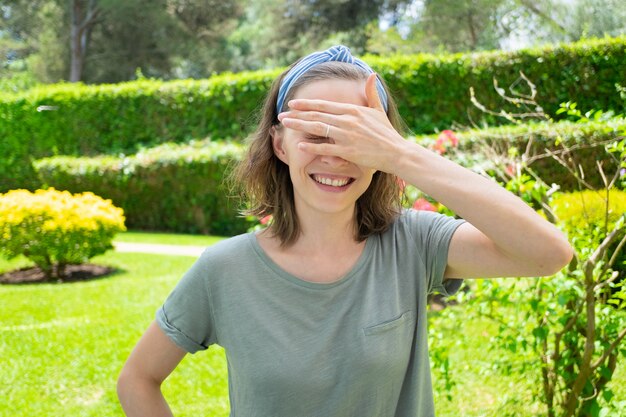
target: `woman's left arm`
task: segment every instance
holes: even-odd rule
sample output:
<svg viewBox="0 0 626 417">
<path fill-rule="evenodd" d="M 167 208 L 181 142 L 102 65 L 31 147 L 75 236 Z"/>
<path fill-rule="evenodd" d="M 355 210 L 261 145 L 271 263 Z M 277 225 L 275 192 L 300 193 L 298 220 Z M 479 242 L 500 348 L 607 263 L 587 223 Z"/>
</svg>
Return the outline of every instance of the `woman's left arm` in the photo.
<svg viewBox="0 0 626 417">
<path fill-rule="evenodd" d="M 470 278 L 544 276 L 554 274 L 570 261 L 574 252 L 566 237 L 553 225 L 540 216 L 522 200 L 492 180 L 475 173 L 417 144 L 405 140 L 391 125 L 381 105 L 375 85 L 375 76 L 371 75 L 366 83 L 365 92 L 369 107 L 318 100 L 296 100 L 289 103 L 291 110 L 278 116 L 287 127 L 322 136 L 330 130 L 331 138 L 328 143 L 299 143 L 300 149 L 317 154 L 338 156 L 354 163 L 394 174 L 446 206 L 468 222 L 456 230 L 451 240 L 445 278 Z"/>
<path fill-rule="evenodd" d="M 475 173 L 421 146 L 409 143 L 405 151 L 396 163 L 395 174 L 443 204 L 468 222 L 458 228 L 451 239 L 445 278 L 469 278 L 541 276 L 554 274 L 569 262 L 573 255 L 573 249 L 561 231 L 540 216 L 522 200 L 508 191 L 492 180 Z"/>
</svg>

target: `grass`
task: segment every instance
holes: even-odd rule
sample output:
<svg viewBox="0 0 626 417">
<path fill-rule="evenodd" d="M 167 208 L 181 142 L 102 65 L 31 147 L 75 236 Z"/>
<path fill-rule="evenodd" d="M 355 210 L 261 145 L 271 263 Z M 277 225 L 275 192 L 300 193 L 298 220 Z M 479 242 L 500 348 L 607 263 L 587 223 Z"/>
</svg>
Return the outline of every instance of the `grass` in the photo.
<svg viewBox="0 0 626 417">
<path fill-rule="evenodd" d="M 55 416 L 59 415 L 111 417 L 123 415 L 115 390 L 116 379 L 124 362 L 142 333 L 152 320 L 157 309 L 182 275 L 195 260 L 187 257 L 110 252 L 93 259 L 94 263 L 113 265 L 121 271 L 110 277 L 83 283 L 6 286 L 0 288 L 0 416 Z M 457 384 L 451 391 L 452 401 L 447 400 L 438 380 L 434 381 L 436 407 L 438 417 L 519 416 L 544 415 L 543 409 L 530 396 L 529 384 L 540 383 L 527 374 L 523 379 L 502 375 L 493 365 L 495 359 L 515 361 L 515 356 L 509 352 L 489 349 L 489 339 L 497 329 L 489 321 L 463 320 L 463 306 L 455 307 L 453 318 L 432 314 L 431 325 L 443 329 L 445 346 L 450 353 L 451 373 Z M 163 385 L 164 394 L 176 416 L 208 415 L 225 417 L 229 413 L 226 363 L 223 348 L 213 347 L 207 351 L 187 356 Z M 136 242 L 173 243 L 178 242 L 174 237 L 139 233 L 130 233 L 123 236 Z M 616 400 L 626 398 L 626 370 L 623 363 L 618 366 L 613 383 Z M 27 259 L 18 259 L 11 261 L 0 259 L 0 271 L 28 265 Z M 185 239 L 181 240 L 196 245 L 206 244 L 206 237 Z"/>
<path fill-rule="evenodd" d="M 93 259 L 94 263 L 107 264 L 119 268 L 121 272 L 110 277 L 82 283 L 8 286 L 0 286 L 0 359 L 0 416 L 118 416 L 123 415 L 116 396 L 115 383 L 122 365 L 140 336 L 152 320 L 155 312 L 183 273 L 193 262 L 194 258 L 111 252 Z M 228 413 L 226 367 L 223 349 L 213 348 L 201 355 L 189 355 L 164 385 L 164 392 L 177 416 L 212 415 L 225 417 Z M 0 263 L 0 270 L 5 270 L 10 264 L 4 261 Z"/>
<path fill-rule="evenodd" d="M 225 238 L 222 237 L 197 235 L 159 233 L 149 232 L 128 231 L 117 235 L 114 240 L 118 242 L 133 243 L 171 244 L 178 245 L 205 246 L 211 245 Z"/>
</svg>

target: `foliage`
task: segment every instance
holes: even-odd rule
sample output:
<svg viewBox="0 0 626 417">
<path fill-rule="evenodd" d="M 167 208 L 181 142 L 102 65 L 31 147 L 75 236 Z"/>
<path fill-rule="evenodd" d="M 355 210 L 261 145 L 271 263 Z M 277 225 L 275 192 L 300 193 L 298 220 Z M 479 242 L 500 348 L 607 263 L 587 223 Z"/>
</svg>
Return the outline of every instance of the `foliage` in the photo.
<svg viewBox="0 0 626 417">
<path fill-rule="evenodd" d="M 530 204 L 535 204 L 532 194 L 537 193 L 542 183 L 537 183 L 529 172 L 519 172 L 523 166 L 532 169 L 533 174 L 543 179 L 548 185 L 556 183 L 561 191 L 570 191 L 580 188 L 577 181 L 568 168 L 550 155 L 561 155 L 577 163 L 585 174 L 585 181 L 590 185 L 597 188 L 605 187 L 602 177 L 596 170 L 599 162 L 607 172 L 618 170 L 620 166 L 619 156 L 612 157 L 617 151 L 607 153 L 607 146 L 614 147 L 617 139 L 621 137 L 626 129 L 626 119 L 617 116 L 611 118 L 578 122 L 565 121 L 557 122 L 526 123 L 518 125 L 495 127 L 454 133 L 458 139 L 458 144 L 452 147 L 449 141 L 443 141 L 447 157 L 464 166 L 468 166 L 485 175 L 493 177 L 505 183 L 511 191 L 520 192 L 524 200 Z M 408 138 L 434 150 L 443 136 L 443 132 L 438 135 L 427 135 Z M 622 188 L 621 182 L 617 181 L 615 187 Z"/>
<path fill-rule="evenodd" d="M 305 1 L 283 0 L 267 0 L 263 2 L 249 2 L 245 18 L 228 39 L 235 58 L 232 70 L 245 70 L 284 66 L 315 50 L 325 49 L 332 44 L 342 43 L 352 48 L 353 52 L 363 53 L 368 37 L 368 25 L 383 15 L 391 17 L 396 15 L 412 1 L 404 0 L 323 0 Z M 276 30 L 275 21 L 280 15 L 280 30 Z"/>
<path fill-rule="evenodd" d="M 616 84 L 624 82 L 621 73 L 626 56 L 625 37 L 611 39 L 597 40 L 511 52 L 489 52 L 469 54 L 437 55 L 401 55 L 385 58 L 369 56 L 363 57 L 388 83 L 399 104 L 399 110 L 410 128 L 419 133 L 441 130 L 464 123 L 469 118 L 476 127 L 500 125 L 509 122 L 473 107 L 470 103 L 472 97 L 467 88 L 472 85 L 476 95 L 487 108 L 519 109 L 515 103 L 507 102 L 494 87 L 494 77 L 502 85 L 509 85 L 513 94 L 519 94 L 518 85 L 524 81 L 520 73 L 522 69 L 526 77 L 536 81 L 539 91 L 536 100 L 542 103 L 542 110 L 549 115 L 555 116 L 561 102 L 569 101 L 573 95 L 581 107 L 612 109 L 618 114 L 626 108 L 624 100 L 615 94 Z"/>
<path fill-rule="evenodd" d="M 42 82 L 56 82 L 70 79 L 70 66 L 78 60 L 85 66 L 80 80 L 88 82 L 117 82 L 133 79 L 136 68 L 141 67 L 146 74 L 173 77 L 177 68 L 186 72 L 186 76 L 200 75 L 205 76 L 215 72 L 229 69 L 225 38 L 236 26 L 243 13 L 242 1 L 194 0 L 161 0 L 151 2 L 151 7 L 145 8 L 145 2 L 138 0 L 12 0 L 0 2 L 0 39 L 4 33 L 18 44 L 10 48 L 7 56 L 10 60 L 16 57 L 28 61 L 30 71 Z M 74 36 L 81 37 L 79 44 L 75 43 L 72 51 L 70 39 Z"/>
<path fill-rule="evenodd" d="M 90 86 L 62 84 L 32 89 L 25 96 L 5 95 L 0 105 L 0 156 L 0 190 L 22 187 L 38 187 L 31 168 L 31 159 L 55 155 L 84 155 L 91 156 L 103 153 L 115 154 L 136 152 L 140 146 L 172 140 L 181 141 L 205 136 L 206 132 L 223 133 L 221 137 L 242 136 L 251 113 L 261 101 L 264 93 L 277 73 L 272 71 L 238 75 L 226 74 L 203 81 L 186 80 L 167 83 L 149 80 L 113 85 Z"/>
<path fill-rule="evenodd" d="M 62 84 L 32 89 L 23 94 L 0 94 L 0 156 L 0 190 L 21 187 L 36 187 L 30 166 L 30 159 L 54 155 L 95 155 L 101 153 L 133 153 L 141 146 L 167 141 L 182 141 L 197 137 L 242 138 L 254 127 L 253 114 L 259 107 L 272 81 L 279 74 L 278 70 L 219 75 L 206 80 L 165 82 L 145 79 L 122 84 L 91 86 Z M 555 113 L 559 109 L 558 98 L 577 91 L 580 106 L 612 108 L 619 113 L 624 106 L 624 100 L 611 93 L 620 79 L 625 50 L 626 37 L 539 50 L 471 55 L 429 56 L 399 56 L 388 58 L 372 58 L 372 62 L 388 81 L 398 99 L 401 112 L 409 127 L 418 132 L 446 129 L 453 121 L 466 120 L 469 100 L 458 99 L 467 95 L 467 84 L 473 84 L 485 105 L 502 100 L 498 94 L 487 95 L 493 76 L 505 74 L 504 79 L 513 82 L 519 78 L 518 69 L 527 66 L 533 71 L 528 73 L 541 81 L 549 93 L 546 109 Z"/>
<path fill-rule="evenodd" d="M 550 204 L 554 214 L 569 236 L 571 243 L 577 246 L 588 244 L 588 238 L 597 243 L 609 234 L 626 210 L 626 192 L 618 190 L 605 191 L 585 190 L 580 192 L 555 194 Z M 600 234 L 596 236 L 588 236 L 586 228 L 591 228 Z"/>
<path fill-rule="evenodd" d="M 55 278 L 63 279 L 65 266 L 71 264 L 79 264 L 112 248 L 111 242 L 115 234 L 125 230 L 123 211 L 112 205 L 110 200 L 104 200 L 90 192 L 74 195 L 51 188 L 47 190 L 38 190 L 34 193 L 24 190 L 14 190 L 0 196 L 0 253 L 10 258 L 20 255 L 25 255 L 44 271 L 48 279 Z"/>
<path fill-rule="evenodd" d="M 626 10 L 620 0 L 573 0 L 565 2 L 557 2 L 550 0 L 426 0 L 416 3 L 395 21 L 389 32 L 401 29 L 404 37 L 386 36 L 387 44 L 382 46 L 374 41 L 381 36 L 374 31 L 370 40 L 374 43 L 368 51 L 375 52 L 377 47 L 386 50 L 393 50 L 397 48 L 412 48 L 413 52 L 422 51 L 436 53 L 443 51 L 453 52 L 492 49 L 512 49 L 524 45 L 534 45 L 550 42 L 571 42 L 590 37 L 617 36 L 625 33 L 623 22 L 626 17 Z"/>
<path fill-rule="evenodd" d="M 543 156 L 552 158 L 565 167 L 581 189 L 586 188 L 590 191 L 558 194 L 559 184 L 550 185 L 530 166 L 532 147 L 528 145 L 523 153 L 514 148 L 498 149 L 483 141 L 482 152 L 490 156 L 495 166 L 488 172 L 504 182 L 505 187 L 543 212 L 546 218 L 568 232 L 575 250 L 575 256 L 569 266 L 552 277 L 538 279 L 534 284 L 521 281 L 510 285 L 490 280 L 478 282 L 471 304 L 470 315 L 486 316 L 499 324 L 499 332 L 493 343 L 517 353 L 526 360 L 516 364 L 500 364 L 503 372 L 523 375 L 527 373 L 540 376 L 542 383 L 535 386 L 535 396 L 544 403 L 548 416 L 593 416 L 608 415 L 617 411 L 612 401 L 613 394 L 609 386 L 619 359 L 626 356 L 623 340 L 626 336 L 626 288 L 623 271 L 623 248 L 626 243 L 626 200 L 624 192 L 615 190 L 626 154 L 624 150 L 624 128 L 609 125 L 616 118 L 599 111 L 580 112 L 574 103 L 568 102 L 561 105 L 562 111 L 584 125 L 593 119 L 603 132 L 614 132 L 614 138 L 596 150 L 605 153 L 596 157 L 597 177 L 602 178 L 603 188 L 597 191 L 587 180 L 588 176 L 575 159 L 568 157 L 575 146 L 558 139 L 555 144 L 561 148 L 559 152 L 549 151 Z M 536 104 L 534 85 L 526 79 L 533 93 L 515 98 L 501 94 L 506 99 L 527 105 Z M 511 121 L 525 113 L 501 111 L 500 115 Z M 540 109 L 532 114 L 553 123 Z M 607 161 L 614 162 L 609 171 Z M 486 112 L 495 113 L 482 106 Z"/>
<path fill-rule="evenodd" d="M 128 227 L 135 229 L 164 230 L 186 233 L 198 233 L 224 235 L 233 235 L 245 231 L 249 221 L 237 216 L 238 201 L 231 197 L 229 191 L 223 183 L 224 174 L 230 163 L 242 154 L 243 146 L 232 143 L 215 142 L 209 139 L 201 141 L 193 141 L 185 145 L 168 143 L 152 148 L 142 150 L 135 155 L 125 156 L 74 157 L 62 156 L 41 159 L 35 162 L 35 169 L 45 185 L 77 192 L 89 190 L 110 199 L 124 210 Z"/>
</svg>

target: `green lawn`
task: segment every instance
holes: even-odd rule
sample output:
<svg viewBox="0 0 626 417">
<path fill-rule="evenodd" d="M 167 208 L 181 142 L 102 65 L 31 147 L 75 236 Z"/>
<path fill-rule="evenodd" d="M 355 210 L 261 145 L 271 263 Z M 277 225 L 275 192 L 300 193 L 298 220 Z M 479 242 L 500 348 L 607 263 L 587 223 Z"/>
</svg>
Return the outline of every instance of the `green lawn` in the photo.
<svg viewBox="0 0 626 417">
<path fill-rule="evenodd" d="M 0 416 L 123 416 L 116 396 L 115 382 L 122 365 L 140 336 L 152 320 L 155 312 L 184 272 L 193 262 L 194 258 L 184 257 L 110 252 L 93 259 L 94 263 L 113 265 L 122 271 L 110 277 L 82 283 L 34 285 L 0 286 L 0 410 Z M 212 348 L 206 352 L 188 356 L 164 385 L 164 391 L 176 416 L 228 416 L 228 402 L 226 366 L 223 349 Z M 17 263 L 0 259 L 0 272 L 12 268 Z M 18 260 L 17 264 L 25 265 L 25 260 Z"/>
<path fill-rule="evenodd" d="M 194 259 L 186 257 L 109 252 L 94 259 L 94 263 L 116 266 L 121 272 L 109 277 L 84 283 L 6 286 L 0 287 L 0 416 L 122 416 L 115 392 L 115 382 L 122 365 L 140 336 L 153 318 L 156 310 Z M 445 344 L 449 347 L 453 378 L 458 382 L 452 393 L 452 401 L 448 401 L 435 380 L 436 405 L 439 417 L 478 416 L 529 416 L 543 415 L 543 409 L 531 399 L 527 384 L 536 382 L 527 376 L 523 380 L 501 375 L 492 366 L 494 359 L 515 361 L 509 352 L 488 350 L 489 338 L 497 329 L 488 322 L 463 320 L 463 306 L 456 308 L 456 319 L 443 322 L 436 314 L 431 317 L 431 324 L 445 329 Z M 217 347 L 187 357 L 164 384 L 164 393 L 176 416 L 228 416 L 228 401 L 226 364 L 223 349 Z M 626 398 L 626 369 L 621 363 L 613 383 L 616 400 Z M 173 243 L 178 241 L 172 237 L 129 233 L 120 238 L 153 243 Z M 23 259 L 8 262 L 0 258 L 0 272 L 29 263 Z M 191 238 L 189 244 L 202 245 L 208 242 Z"/>
<path fill-rule="evenodd" d="M 178 245 L 207 246 L 211 245 L 225 238 L 222 237 L 197 235 L 177 234 L 172 234 L 148 232 L 127 231 L 129 232 L 120 233 L 115 237 L 114 241 L 132 243 L 172 244 Z"/>
</svg>

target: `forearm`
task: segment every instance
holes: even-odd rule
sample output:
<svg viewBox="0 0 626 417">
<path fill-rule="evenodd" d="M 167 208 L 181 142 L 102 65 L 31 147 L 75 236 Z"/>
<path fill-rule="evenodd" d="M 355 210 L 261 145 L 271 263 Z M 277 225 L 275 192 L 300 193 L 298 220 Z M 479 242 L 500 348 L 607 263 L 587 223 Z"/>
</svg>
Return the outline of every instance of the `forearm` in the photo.
<svg viewBox="0 0 626 417">
<path fill-rule="evenodd" d="M 492 180 L 475 173 L 421 146 L 408 142 L 395 168 L 395 174 L 441 203 L 466 220 L 492 240 L 499 250 L 508 255 L 520 259 L 542 259 L 550 255 L 554 256 L 557 250 L 569 251 L 569 244 L 563 234 L 555 227 L 540 216 L 522 200 L 505 189 Z"/>
<path fill-rule="evenodd" d="M 121 377 L 117 386 L 118 398 L 127 417 L 172 417 L 173 415 L 161 391 L 159 383 L 142 380 L 128 376 L 126 377 Z"/>
</svg>

